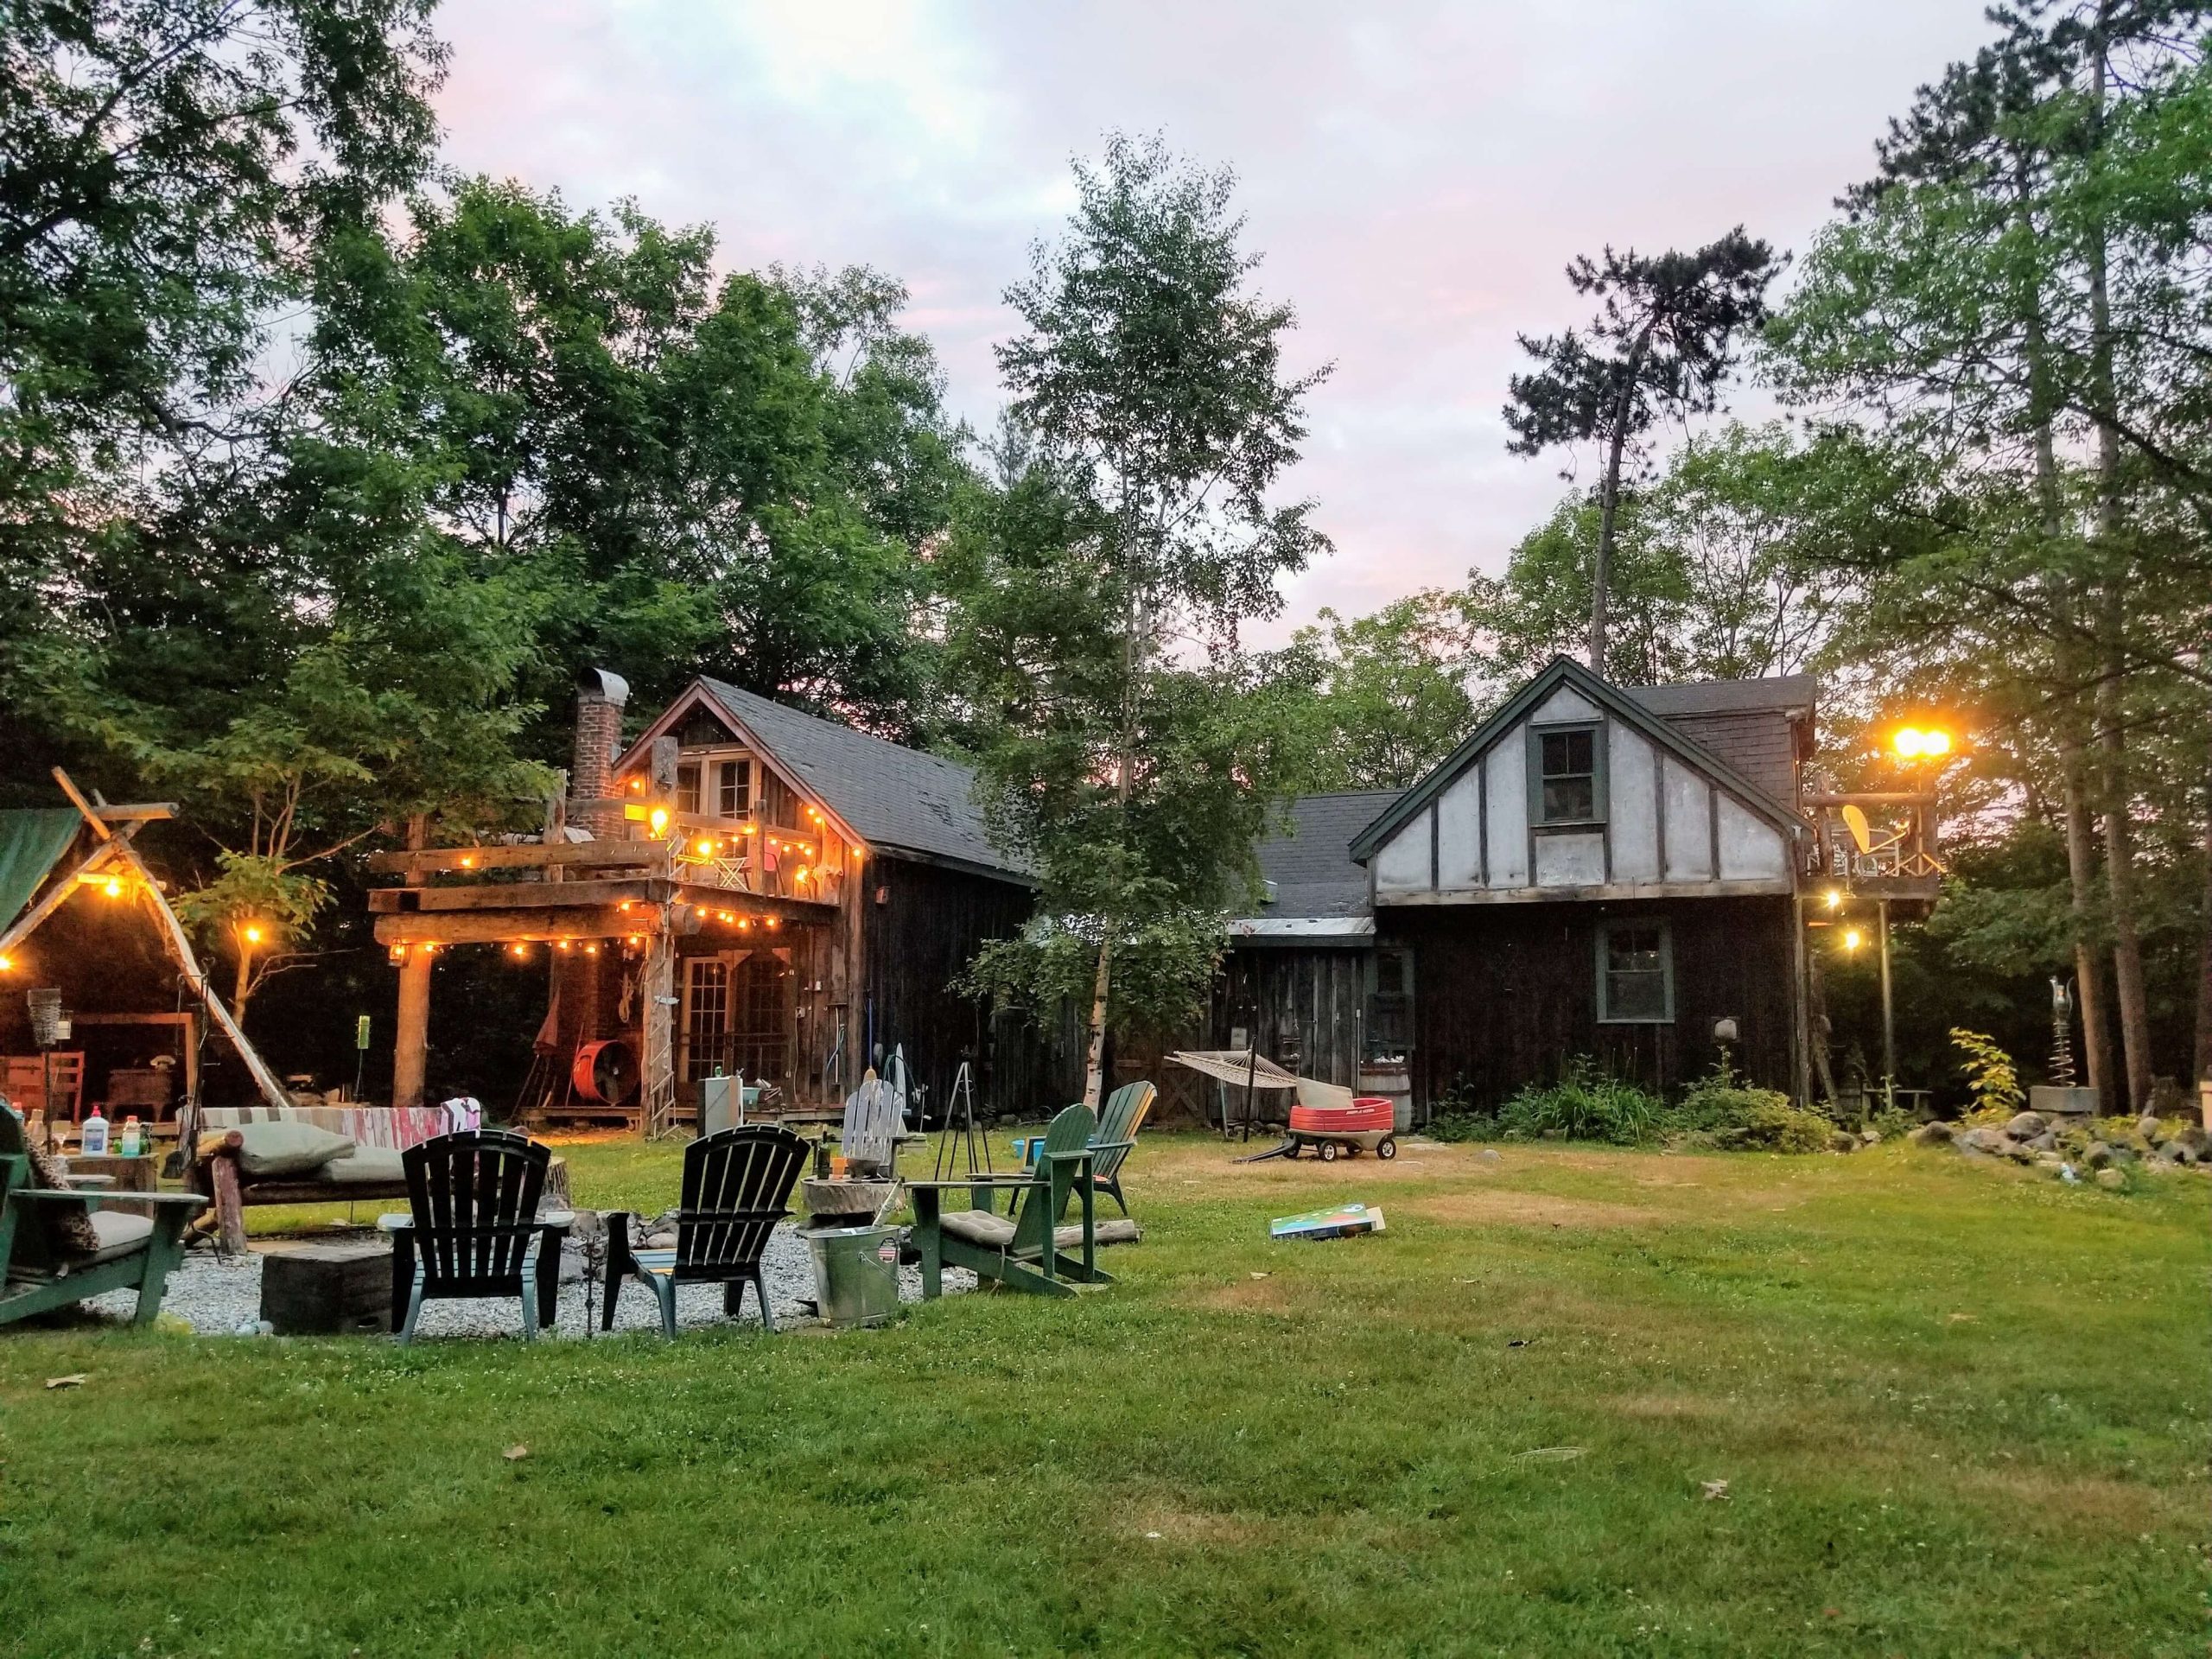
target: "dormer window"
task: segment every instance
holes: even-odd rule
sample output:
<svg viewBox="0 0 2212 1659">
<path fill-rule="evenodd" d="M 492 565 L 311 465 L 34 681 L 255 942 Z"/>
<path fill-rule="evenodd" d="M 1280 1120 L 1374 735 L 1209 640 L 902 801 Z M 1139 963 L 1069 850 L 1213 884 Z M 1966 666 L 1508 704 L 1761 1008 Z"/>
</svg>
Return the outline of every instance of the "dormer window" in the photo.
<svg viewBox="0 0 2212 1659">
<path fill-rule="evenodd" d="M 1603 728 L 1594 726 L 1530 728 L 1534 786 L 1531 791 L 1536 824 L 1586 824 L 1604 821 Z"/>
<path fill-rule="evenodd" d="M 696 763 L 678 766 L 677 775 L 677 804 L 679 813 L 696 816 L 701 811 L 701 769 Z"/>
</svg>

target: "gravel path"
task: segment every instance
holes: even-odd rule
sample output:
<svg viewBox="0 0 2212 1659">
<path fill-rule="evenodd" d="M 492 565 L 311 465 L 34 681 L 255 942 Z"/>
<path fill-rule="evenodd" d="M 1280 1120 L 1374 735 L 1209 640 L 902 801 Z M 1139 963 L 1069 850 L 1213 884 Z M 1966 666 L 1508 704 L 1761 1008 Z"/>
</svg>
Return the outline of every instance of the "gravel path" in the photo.
<svg viewBox="0 0 2212 1659">
<path fill-rule="evenodd" d="M 262 1254 L 252 1250 L 241 1258 L 224 1258 L 211 1249 L 196 1249 L 168 1281 L 162 1311 L 185 1319 L 200 1335 L 253 1335 L 258 1331 Z M 810 1248 L 789 1228 L 777 1230 L 762 1259 L 769 1294 L 779 1325 L 806 1318 L 815 1291 Z M 426 1303 L 418 1323 L 417 1339 L 457 1337 L 518 1337 L 519 1307 L 505 1299 Z M 588 1285 L 581 1279 L 563 1285 L 556 1327 L 540 1335 L 580 1338 L 596 1333 L 600 1286 L 595 1279 Z M 676 1310 L 680 1329 L 726 1324 L 720 1285 L 678 1287 Z M 658 1329 L 658 1301 L 650 1291 L 632 1280 L 626 1281 L 616 1302 L 615 1332 Z M 124 1291 L 90 1299 L 87 1306 L 126 1319 L 135 1306 L 136 1292 Z M 922 1299 L 919 1268 L 900 1268 L 900 1300 L 910 1304 Z M 964 1269 L 947 1268 L 944 1276 L 946 1294 L 973 1289 L 976 1278 Z M 757 1324 L 756 1303 L 747 1295 L 743 1322 Z"/>
</svg>

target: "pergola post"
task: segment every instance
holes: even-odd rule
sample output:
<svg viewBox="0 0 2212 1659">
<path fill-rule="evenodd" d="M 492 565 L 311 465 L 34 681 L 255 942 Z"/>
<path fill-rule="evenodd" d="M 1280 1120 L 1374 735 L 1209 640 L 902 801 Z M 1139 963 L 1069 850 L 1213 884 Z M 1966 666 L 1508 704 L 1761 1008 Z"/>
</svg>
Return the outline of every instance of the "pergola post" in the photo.
<svg viewBox="0 0 2212 1659">
<path fill-rule="evenodd" d="M 427 946 L 410 945 L 399 967 L 397 1010 L 396 1018 L 392 1103 L 397 1107 L 420 1107 L 424 1094 L 431 976 L 433 957 Z"/>
</svg>

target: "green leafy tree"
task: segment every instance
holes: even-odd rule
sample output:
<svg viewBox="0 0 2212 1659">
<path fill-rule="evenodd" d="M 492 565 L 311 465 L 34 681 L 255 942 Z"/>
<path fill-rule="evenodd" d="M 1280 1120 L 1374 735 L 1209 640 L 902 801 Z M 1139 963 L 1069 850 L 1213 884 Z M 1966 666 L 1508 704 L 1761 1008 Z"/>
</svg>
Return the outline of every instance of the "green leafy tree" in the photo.
<svg viewBox="0 0 2212 1659">
<path fill-rule="evenodd" d="M 1765 293 L 1778 267 L 1771 248 L 1738 228 L 1700 250 L 1649 257 L 1606 249 L 1599 260 L 1580 256 L 1566 272 L 1575 291 L 1601 302 L 1586 331 L 1520 340 L 1538 367 L 1511 378 L 1505 419 L 1515 434 L 1510 450 L 1529 456 L 1555 448 L 1595 442 L 1604 454 L 1596 494 L 1599 521 L 1591 580 L 1587 661 L 1601 673 L 1607 661 L 1611 571 L 1624 468 L 1642 458 L 1644 436 L 1662 417 L 1684 418 L 1713 410 L 1742 340 L 1766 316 Z"/>
<path fill-rule="evenodd" d="M 1476 642 L 1459 595 L 1425 589 L 1393 602 L 1370 616 L 1346 619 L 1325 608 L 1315 624 L 1297 630 L 1287 647 L 1261 658 L 1255 669 L 1269 696 L 1278 699 L 1302 766 L 1300 792 L 1408 788 L 1473 729 L 1478 712 L 1467 688 Z"/>
<path fill-rule="evenodd" d="M 1135 1011 L 1116 984 L 1176 987 L 1194 1002 L 1222 946 L 1221 908 L 1248 887 L 1270 798 L 1291 777 L 1273 716 L 1234 652 L 1242 623 L 1280 608 L 1275 582 L 1327 546 L 1301 503 L 1275 505 L 1270 494 L 1304 435 L 1302 403 L 1320 374 L 1288 375 L 1281 362 L 1293 311 L 1255 293 L 1229 175 L 1190 168 L 1158 143 L 1112 137 L 1098 165 L 1077 165 L 1077 204 L 1064 239 L 1036 249 L 1030 276 L 1007 294 L 1022 330 L 997 353 L 1012 404 L 1003 489 L 980 493 L 948 556 L 948 657 L 972 714 L 982 777 L 1000 831 L 1038 865 L 1049 920 L 1026 942 L 1033 962 L 1070 932 L 1057 958 L 1085 957 L 1090 980 L 1088 1099 L 1099 1102 L 1108 1025 Z M 1014 957 L 1001 951 L 978 965 L 983 977 L 1005 984 Z"/>
</svg>

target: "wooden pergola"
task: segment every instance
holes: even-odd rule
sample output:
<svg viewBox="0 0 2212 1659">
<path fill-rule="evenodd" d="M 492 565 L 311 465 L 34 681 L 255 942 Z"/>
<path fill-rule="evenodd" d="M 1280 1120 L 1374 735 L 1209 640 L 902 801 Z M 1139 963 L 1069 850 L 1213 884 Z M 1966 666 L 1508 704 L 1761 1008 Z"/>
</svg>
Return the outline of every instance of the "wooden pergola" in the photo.
<svg viewBox="0 0 2212 1659">
<path fill-rule="evenodd" d="M 394 1056 L 393 1104 L 420 1105 L 424 1090 L 434 956 L 443 946 L 479 944 L 588 947 L 614 942 L 645 949 L 642 1084 L 645 1127 L 649 1135 L 664 1131 L 674 1112 L 675 938 L 696 931 L 709 915 L 780 922 L 818 921 L 835 915 L 834 907 L 817 901 L 753 891 L 710 861 L 684 858 L 682 842 L 664 837 L 566 841 L 555 822 L 543 842 L 400 850 L 371 855 L 372 872 L 401 877 L 401 884 L 370 894 L 375 935 L 400 969 Z M 575 807 L 622 807 L 625 802 L 578 802 Z"/>
</svg>

